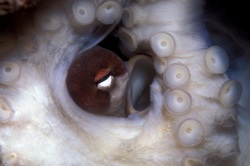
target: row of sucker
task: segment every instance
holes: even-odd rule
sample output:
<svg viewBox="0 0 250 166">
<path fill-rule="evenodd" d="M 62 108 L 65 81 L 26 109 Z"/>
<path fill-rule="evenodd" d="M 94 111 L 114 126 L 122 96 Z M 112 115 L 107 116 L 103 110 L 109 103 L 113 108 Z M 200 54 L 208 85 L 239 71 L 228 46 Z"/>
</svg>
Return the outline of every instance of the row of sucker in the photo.
<svg viewBox="0 0 250 166">
<path fill-rule="evenodd" d="M 168 5 L 167 1 L 142 2 L 138 2 L 124 8 L 122 19 L 124 26 L 119 29 L 118 35 L 124 48 L 133 55 L 139 52 L 143 52 L 152 56 L 155 69 L 158 74 L 156 77 L 165 83 L 160 85 L 164 91 L 163 100 L 164 121 L 171 123 L 171 133 L 176 143 L 175 148 L 182 151 L 182 165 L 188 166 L 201 165 L 218 164 L 227 157 L 238 154 L 238 147 L 237 136 L 235 131 L 237 103 L 241 97 L 242 89 L 241 85 L 238 81 L 229 79 L 225 73 L 229 66 L 229 59 L 227 53 L 221 47 L 205 44 L 200 39 L 188 38 L 185 34 L 185 29 L 177 26 L 176 30 L 171 27 L 173 20 L 160 16 L 163 19 L 156 19 L 155 15 L 167 15 L 168 10 L 173 11 Z M 196 39 L 202 43 L 196 47 L 198 48 L 190 49 Z M 154 11 L 154 6 L 160 6 L 157 11 Z M 187 20 L 183 26 L 188 27 Z M 179 163 L 177 158 L 174 163 Z M 217 146 L 217 140 L 221 146 Z M 200 149 L 206 149 L 204 152 Z M 196 154 L 196 149 L 199 154 Z"/>
<path fill-rule="evenodd" d="M 142 0 L 132 1 L 122 8 L 123 0 L 57 0 L 53 1 L 43 0 L 35 10 L 21 12 L 12 16 L 11 28 L 1 29 L 0 34 L 0 158 L 0 165 L 68 165 L 109 165 L 114 162 L 114 165 L 139 165 L 145 162 L 149 165 L 182 165 L 186 166 L 203 165 L 214 165 L 238 153 L 237 135 L 235 131 L 237 103 L 240 98 L 243 89 L 238 81 L 229 79 L 225 73 L 230 65 L 227 53 L 220 47 L 209 45 L 195 35 L 199 28 L 194 28 L 198 19 L 195 15 L 200 2 L 199 0 L 190 1 L 166 0 Z M 61 76 L 56 72 L 64 66 L 69 67 L 74 58 L 86 52 L 71 51 L 80 49 L 85 51 L 105 37 L 106 33 L 118 23 L 121 18 L 123 23 L 117 34 L 124 46 L 124 51 L 130 53 L 143 52 L 151 56 L 134 62 L 142 75 L 138 77 L 136 71 L 133 76 L 137 81 L 132 83 L 138 87 L 134 91 L 140 91 L 133 102 L 139 101 L 134 109 L 143 110 L 140 115 L 127 118 L 114 118 L 111 112 L 111 118 L 103 119 L 99 116 L 89 115 L 88 111 L 78 112 L 78 106 L 71 106 L 71 101 L 52 103 L 64 93 L 63 89 L 56 93 L 57 87 L 63 87 L 63 77 L 68 70 Z M 92 68 L 94 63 L 84 62 L 84 66 L 89 66 L 89 70 L 84 73 L 80 72 L 80 76 L 84 74 L 91 77 L 92 82 L 91 87 L 83 90 L 101 92 L 105 94 L 113 89 L 109 97 L 102 97 L 94 94 L 91 101 L 88 94 L 81 93 L 86 99 L 88 106 L 98 107 L 98 111 L 104 108 L 103 104 L 98 105 L 95 101 L 104 102 L 108 107 L 112 98 L 111 111 L 117 110 L 116 105 L 124 105 L 120 98 L 124 99 L 123 93 L 126 89 L 127 73 L 125 68 L 120 62 L 110 70 L 110 65 L 113 60 L 93 58 L 99 60 L 99 66 L 94 74 Z M 150 91 L 150 98 L 142 99 L 138 95 L 149 93 L 148 88 L 151 81 L 159 80 L 161 88 Z M 75 77 L 71 79 L 82 79 L 84 83 L 90 83 L 83 79 L 90 77 Z M 160 148 L 160 156 L 150 150 Z M 142 78 L 147 79 L 145 85 L 140 87 Z M 186 5 L 189 9 L 175 10 Z M 142 120 L 141 116 L 149 116 L 147 120 Z M 100 27 L 104 36 L 97 33 Z M 186 10 L 194 12 L 195 14 L 186 14 Z M 106 67 L 101 66 L 108 60 Z M 155 71 L 151 69 L 151 60 Z M 141 131 L 142 123 L 146 127 Z M 143 140 L 143 132 L 147 135 Z M 155 94 L 158 100 L 153 100 Z M 132 114 L 137 110 L 128 112 Z M 113 74 L 118 71 L 122 73 Z M 77 93 L 81 92 L 76 88 Z M 146 103 L 146 107 L 141 103 Z M 153 144 L 148 143 L 153 140 Z"/>
<path fill-rule="evenodd" d="M 25 110 L 26 104 L 34 105 L 32 113 L 40 109 L 41 104 L 37 98 L 41 98 L 44 96 L 37 96 L 31 92 L 30 98 L 22 98 L 21 100 L 28 100 L 31 98 L 35 99 L 34 103 L 25 103 L 18 108 L 19 99 L 12 99 L 27 93 L 34 91 L 39 94 L 44 90 L 40 87 L 48 86 L 47 89 L 51 89 L 51 80 L 55 77 L 54 72 L 60 59 L 65 58 L 67 52 L 69 47 L 76 49 L 72 52 L 77 54 L 77 49 L 85 50 L 95 45 L 101 40 L 106 37 L 108 32 L 112 30 L 116 24 L 120 21 L 122 13 L 122 5 L 123 1 L 105 0 L 100 1 L 84 0 L 76 0 L 70 1 L 66 0 L 60 1 L 59 0 L 53 1 L 45 0 L 39 2 L 39 5 L 33 9 L 21 11 L 12 15 L 4 27 L 0 27 L 0 132 L 1 136 L 0 145 L 0 165 L 26 165 L 30 162 L 34 165 L 40 165 L 35 157 L 28 162 L 19 159 L 19 154 L 26 159 L 26 155 L 22 153 L 18 147 L 13 146 L 9 146 L 14 138 L 15 133 L 10 135 L 6 131 L 6 126 L 12 123 L 17 123 L 15 120 L 16 116 L 23 117 L 28 113 L 29 109 Z M 33 130 L 34 124 L 26 122 L 20 126 L 28 126 L 20 133 L 20 138 L 27 137 L 26 133 Z M 98 84 L 98 89 L 107 89 L 107 85 L 111 84 L 113 78 L 110 78 L 105 82 Z M 38 83 L 43 86 L 36 86 L 38 82 L 37 78 L 44 80 Z M 29 145 L 25 141 L 23 145 L 28 149 Z M 50 99 L 51 92 L 45 97 Z M 30 121 L 34 120 L 30 114 Z M 9 131 L 17 132 L 14 129 Z M 21 138 L 19 143 L 22 144 Z M 73 57 L 77 55 L 70 55 Z"/>
<path fill-rule="evenodd" d="M 97 21 L 105 25 L 108 25 L 113 24 L 119 20 L 121 16 L 122 12 L 122 8 L 120 3 L 118 2 L 110 0 L 111 1 L 104 1 L 100 4 L 95 4 L 93 1 L 89 0 L 84 0 L 86 1 L 80 0 L 75 0 L 69 3 L 73 3 L 69 5 L 72 7 L 68 9 L 69 14 L 72 19 L 77 24 L 84 26 L 92 24 Z M 68 5 L 70 4 L 65 4 Z"/>
</svg>

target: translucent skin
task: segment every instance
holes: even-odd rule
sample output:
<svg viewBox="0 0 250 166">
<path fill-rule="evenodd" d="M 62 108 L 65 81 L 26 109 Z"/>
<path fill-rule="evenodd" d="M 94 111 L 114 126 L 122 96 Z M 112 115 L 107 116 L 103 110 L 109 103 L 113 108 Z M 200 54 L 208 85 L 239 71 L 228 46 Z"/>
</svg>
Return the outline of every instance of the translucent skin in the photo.
<svg viewBox="0 0 250 166">
<path fill-rule="evenodd" d="M 129 110 L 126 117 L 119 117 L 115 114 L 104 116 L 93 114 L 78 106 L 70 95 L 66 83 L 67 74 L 71 65 L 80 55 L 103 39 L 115 26 L 122 18 L 114 17 L 109 18 L 85 15 L 89 12 L 77 3 L 77 12 L 71 12 L 75 1 L 46 1 L 33 14 L 25 13 L 14 16 L 9 28 L 4 31 L 4 47 L 0 41 L 1 63 L 8 67 L 1 68 L 0 91 L 0 140 L 1 164 L 8 165 L 148 165 L 219 165 L 222 160 L 230 158 L 229 163 L 233 165 L 248 165 L 248 159 L 249 141 L 244 134 L 249 132 L 248 116 L 246 109 L 249 99 L 247 87 L 248 75 L 246 67 L 241 74 L 229 68 L 230 78 L 240 80 L 243 87 L 243 93 L 238 105 L 234 104 L 239 100 L 227 93 L 230 88 L 234 90 L 235 84 L 231 84 L 223 88 L 229 77 L 219 68 L 219 75 L 205 65 L 217 60 L 213 59 L 207 63 L 205 58 L 208 49 L 211 45 L 201 18 L 201 1 L 188 1 L 168 0 L 164 1 L 140 0 L 125 3 L 127 9 L 137 6 L 151 12 L 151 20 L 137 19 L 135 23 L 121 29 L 128 28 L 133 35 L 121 33 L 120 38 L 125 47 L 120 50 L 130 57 L 134 55 L 129 49 L 152 56 L 138 56 L 130 59 L 127 65 L 129 74 L 133 76 L 130 80 L 126 108 L 114 107 L 114 110 L 124 109 Z M 152 47 L 150 37 L 156 33 L 170 34 L 174 42 L 167 56 L 159 56 Z M 109 9 L 116 13 L 124 5 L 122 1 L 100 1 L 83 1 L 91 4 L 94 10 L 104 12 L 103 16 L 108 16 Z M 128 75 L 117 79 L 119 87 L 123 87 L 114 94 L 114 100 L 127 94 L 127 89 L 122 84 L 127 84 Z M 162 18 L 156 17 L 159 9 L 166 9 L 172 9 L 172 15 Z M 173 80 L 169 87 L 169 82 L 164 82 L 163 75 L 167 69 L 174 65 L 178 67 L 167 73 L 167 80 Z M 167 45 L 163 39 L 156 48 L 161 48 Z M 144 110 L 137 111 L 137 105 L 145 104 Z M 238 136 L 236 130 L 237 113 L 239 117 Z M 101 80 L 94 74 L 92 78 L 94 88 L 95 80 Z M 112 59 L 109 63 L 105 57 L 104 64 L 115 64 Z M 28 15 L 34 15 L 30 21 L 24 18 Z M 98 8 L 106 4 L 115 4 L 104 8 Z M 116 18 L 115 24 L 106 23 Z M 99 60 L 93 57 L 93 65 Z M 234 156 L 239 153 L 239 147 L 242 152 L 240 156 Z M 16 29 L 14 25 L 23 25 Z M 179 91 L 184 93 L 167 93 Z M 170 10 L 159 10 L 164 13 Z M 85 92 L 92 93 L 88 88 Z M 127 40 L 133 42 L 125 44 Z M 178 86 L 174 82 L 181 82 Z M 150 98 L 149 102 L 143 98 Z M 99 98 L 95 97 L 92 103 Z M 226 106 L 228 102 L 233 105 Z M 185 66 L 184 69 L 177 66 Z M 183 19 L 187 21 L 183 24 Z"/>
</svg>

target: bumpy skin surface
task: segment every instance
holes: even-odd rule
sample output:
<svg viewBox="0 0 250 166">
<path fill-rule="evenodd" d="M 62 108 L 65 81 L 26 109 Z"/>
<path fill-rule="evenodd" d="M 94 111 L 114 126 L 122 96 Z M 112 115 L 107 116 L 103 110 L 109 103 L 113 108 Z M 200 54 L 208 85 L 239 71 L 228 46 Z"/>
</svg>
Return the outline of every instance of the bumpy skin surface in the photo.
<svg viewBox="0 0 250 166">
<path fill-rule="evenodd" d="M 1 165 L 120 165 L 136 166 L 141 165 L 155 166 L 164 165 L 184 166 L 205 165 L 220 165 L 223 160 L 230 159 L 230 164 L 246 166 L 249 141 L 243 133 L 249 130 L 245 109 L 249 95 L 245 89 L 247 72 L 236 78 L 242 81 L 242 86 L 237 80 L 230 80 L 226 74 L 229 64 L 227 53 L 222 48 L 211 45 L 202 18 L 202 8 L 203 2 L 199 0 L 147 0 L 129 1 L 125 3 L 121 0 L 87 0 L 59 1 L 45 1 L 31 14 L 26 12 L 13 16 L 8 28 L 1 30 L 0 37 L 0 142 Z M 130 76 L 127 101 L 125 108 L 115 107 L 111 110 L 126 110 L 126 117 L 119 117 L 115 114 L 107 116 L 100 116 L 78 107 L 69 94 L 66 83 L 69 66 L 88 49 L 94 46 L 108 34 L 122 18 L 123 23 L 117 33 L 122 43 L 121 50 L 131 58 L 127 65 Z M 117 88 L 113 91 L 108 92 L 113 98 L 113 103 L 123 100 L 127 92 L 128 75 L 124 74 L 120 77 L 114 77 Z M 111 66 L 115 65 L 105 58 L 103 63 Z M 149 55 L 134 56 L 137 52 Z M 237 113 L 240 122 L 236 129 Z M 29 15 L 33 15 L 30 20 L 24 19 Z M 94 97 L 93 103 L 98 102 L 98 97 Z M 93 67 L 98 66 L 93 59 Z M 108 103 L 109 108 L 116 105 Z M 95 78 L 90 70 L 91 78 Z M 82 92 L 92 93 L 88 90 Z"/>
</svg>

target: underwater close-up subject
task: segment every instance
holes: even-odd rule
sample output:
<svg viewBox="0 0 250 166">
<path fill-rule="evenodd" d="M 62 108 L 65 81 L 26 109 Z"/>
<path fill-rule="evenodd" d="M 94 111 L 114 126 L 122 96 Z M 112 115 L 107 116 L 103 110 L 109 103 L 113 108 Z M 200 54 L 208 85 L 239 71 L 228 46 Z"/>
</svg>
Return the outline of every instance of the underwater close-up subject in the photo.
<svg viewBox="0 0 250 166">
<path fill-rule="evenodd" d="M 230 2 L 222 0 L 23 0 L 22 0 L 0 0 L 0 166 L 169 166 L 250 166 L 250 29 L 246 18 L 248 10 L 243 8 L 246 4 L 241 0 L 237 2 Z"/>
</svg>

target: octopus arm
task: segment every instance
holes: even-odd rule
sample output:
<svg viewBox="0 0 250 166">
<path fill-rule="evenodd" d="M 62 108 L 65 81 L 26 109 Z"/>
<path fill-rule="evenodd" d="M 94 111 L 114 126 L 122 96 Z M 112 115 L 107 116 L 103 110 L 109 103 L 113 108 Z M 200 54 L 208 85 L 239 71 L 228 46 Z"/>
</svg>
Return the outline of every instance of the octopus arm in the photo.
<svg viewBox="0 0 250 166">
<path fill-rule="evenodd" d="M 249 140 L 246 134 L 249 130 L 249 84 L 248 50 L 246 45 L 238 44 L 239 40 L 231 36 L 229 43 L 237 43 L 233 50 L 223 49 L 219 46 L 215 46 L 204 23 L 202 9 L 205 1 L 199 0 L 126 0 L 73 0 L 54 1 L 44 0 L 36 8 L 12 15 L 0 33 L 0 165 L 113 165 L 151 165 L 173 165 L 177 166 L 208 165 L 216 166 L 221 164 L 228 165 L 247 165 L 249 161 Z M 129 57 L 128 62 L 124 63 L 113 53 L 95 45 L 105 38 L 110 32 L 120 39 L 119 47 L 122 53 Z M 243 50 L 242 59 L 231 55 L 235 50 Z M 232 33 L 222 37 L 227 39 Z"/>
</svg>

